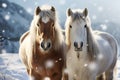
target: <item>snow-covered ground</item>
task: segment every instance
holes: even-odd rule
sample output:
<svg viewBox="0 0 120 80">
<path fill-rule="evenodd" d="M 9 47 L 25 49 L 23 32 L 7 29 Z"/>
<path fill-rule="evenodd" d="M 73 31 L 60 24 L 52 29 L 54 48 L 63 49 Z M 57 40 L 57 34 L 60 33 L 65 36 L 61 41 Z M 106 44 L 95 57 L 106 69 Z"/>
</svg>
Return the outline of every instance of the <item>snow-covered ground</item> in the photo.
<svg viewBox="0 0 120 80">
<path fill-rule="evenodd" d="M 19 55 L 17 54 L 8 54 L 4 53 L 6 54 L 0 54 L 0 80 L 28 80 L 28 76 L 26 71 L 25 68 L 25 67 L 21 62 L 19 58 Z"/>
<path fill-rule="evenodd" d="M 17 54 L 10 54 L 4 53 L 6 54 L 0 54 L 0 80 L 28 80 L 29 79 L 27 73 L 25 69 L 25 67 L 21 62 L 19 58 L 19 55 Z M 117 64 L 117 70 L 118 68 L 117 76 L 117 80 L 120 80 L 120 59 L 119 57 Z"/>
</svg>

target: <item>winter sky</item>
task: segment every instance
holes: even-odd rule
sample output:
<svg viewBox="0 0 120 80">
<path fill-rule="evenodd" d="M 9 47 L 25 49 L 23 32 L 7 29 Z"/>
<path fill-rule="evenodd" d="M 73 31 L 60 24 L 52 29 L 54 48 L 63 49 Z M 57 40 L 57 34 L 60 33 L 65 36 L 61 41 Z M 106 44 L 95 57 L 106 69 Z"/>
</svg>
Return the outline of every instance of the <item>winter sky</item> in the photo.
<svg viewBox="0 0 120 80">
<path fill-rule="evenodd" d="M 119 21 L 120 23 L 120 14 L 119 16 L 120 10 L 120 0 L 10 0 L 8 1 L 14 2 L 21 5 L 22 6 L 30 13 L 33 14 L 35 7 L 39 5 L 40 6 L 44 4 L 47 4 L 55 6 L 59 14 L 60 20 L 61 22 L 65 22 L 63 21 L 65 20 L 61 21 L 63 17 L 67 16 L 66 15 L 66 10 L 69 8 L 75 9 L 76 8 L 83 8 L 87 7 L 89 11 L 89 14 L 92 20 L 92 21 L 97 22 L 103 21 L 106 22 L 112 22 L 120 24 Z"/>
</svg>

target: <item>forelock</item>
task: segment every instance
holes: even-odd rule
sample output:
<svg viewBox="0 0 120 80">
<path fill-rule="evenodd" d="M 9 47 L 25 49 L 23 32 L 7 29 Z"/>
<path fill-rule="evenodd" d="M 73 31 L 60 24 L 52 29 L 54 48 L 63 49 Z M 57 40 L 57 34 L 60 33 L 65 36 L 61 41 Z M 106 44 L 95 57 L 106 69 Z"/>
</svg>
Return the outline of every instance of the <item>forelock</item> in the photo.
<svg viewBox="0 0 120 80">
<path fill-rule="evenodd" d="M 41 10 L 40 14 L 39 14 L 41 18 L 46 17 L 51 18 L 49 19 L 55 20 L 56 16 L 55 12 L 51 11 L 51 6 L 45 5 L 40 7 L 41 9 Z"/>
</svg>

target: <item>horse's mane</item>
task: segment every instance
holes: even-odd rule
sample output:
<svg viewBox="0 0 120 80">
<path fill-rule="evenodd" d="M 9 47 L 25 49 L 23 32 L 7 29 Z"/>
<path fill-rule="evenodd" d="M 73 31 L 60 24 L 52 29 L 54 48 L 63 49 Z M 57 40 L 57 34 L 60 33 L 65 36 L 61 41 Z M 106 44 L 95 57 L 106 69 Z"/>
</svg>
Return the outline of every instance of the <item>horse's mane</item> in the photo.
<svg viewBox="0 0 120 80">
<path fill-rule="evenodd" d="M 95 59 L 97 53 L 99 53 L 98 46 L 96 41 L 94 37 L 95 37 L 92 30 L 91 26 L 91 22 L 89 16 L 88 16 L 84 19 L 83 17 L 83 19 L 86 23 L 87 38 L 87 43 L 88 47 L 87 45 L 87 50 L 89 57 L 91 60 Z M 69 26 L 71 22 L 76 21 L 80 21 L 82 17 L 81 18 L 81 14 L 80 13 L 84 10 L 77 9 L 79 10 L 73 10 L 74 14 L 73 12 L 72 17 L 68 17 L 65 25 L 66 27 L 66 43 L 69 47 L 71 43 L 70 42 L 70 27 Z"/>
<path fill-rule="evenodd" d="M 95 38 L 94 39 L 95 36 L 92 29 L 91 24 L 90 18 L 88 17 L 87 16 L 86 21 L 87 25 L 86 23 L 87 36 L 87 40 L 88 48 L 87 47 L 89 56 L 92 60 L 96 58 L 96 54 L 99 54 L 98 45 Z"/>
<path fill-rule="evenodd" d="M 58 22 L 57 14 L 56 10 L 55 12 L 53 12 L 49 9 L 51 9 L 51 6 L 45 6 L 47 5 L 43 6 L 40 7 L 41 11 L 39 14 L 39 15 L 36 16 L 35 14 L 31 24 L 30 29 L 30 33 L 33 45 L 35 45 L 35 41 L 37 33 L 37 27 L 36 22 L 39 20 L 37 18 L 43 17 L 47 17 L 46 16 L 53 20 L 54 21 L 56 22 L 54 23 L 55 29 L 55 33 L 56 31 L 55 36 L 55 44 L 54 42 L 55 46 L 54 44 L 54 49 L 58 49 L 62 43 L 63 41 L 63 37 L 62 33 L 61 28 Z"/>
</svg>

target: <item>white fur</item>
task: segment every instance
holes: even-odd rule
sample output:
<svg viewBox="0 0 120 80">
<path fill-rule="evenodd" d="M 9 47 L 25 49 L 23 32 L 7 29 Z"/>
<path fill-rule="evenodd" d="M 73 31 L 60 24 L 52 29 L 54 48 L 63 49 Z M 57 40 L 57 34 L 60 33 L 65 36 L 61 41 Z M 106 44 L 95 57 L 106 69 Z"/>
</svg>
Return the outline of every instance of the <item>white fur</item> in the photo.
<svg viewBox="0 0 120 80">
<path fill-rule="evenodd" d="M 49 17 L 42 17 L 42 22 L 46 23 L 50 20 Z"/>
<path fill-rule="evenodd" d="M 72 18 L 68 16 L 66 23 L 66 33 L 69 29 L 69 25 L 73 26 L 72 27 L 70 30 L 70 42 L 71 44 L 69 49 L 67 53 L 67 59 L 65 60 L 67 60 L 66 64 L 67 62 L 67 67 L 69 80 L 96 80 L 96 77 L 101 74 L 105 71 L 113 71 L 115 65 L 112 64 L 116 63 L 117 56 L 116 49 L 117 44 L 115 39 L 110 35 L 106 33 L 100 32 L 96 32 L 94 33 L 93 31 L 92 35 L 94 36 L 94 39 L 98 45 L 98 48 L 100 52 L 95 55 L 94 54 L 94 59 L 92 60 L 90 60 L 88 54 L 90 53 L 88 52 L 87 51 L 87 34 L 86 30 L 84 33 L 84 25 L 87 24 L 83 21 L 77 22 L 79 21 L 73 21 L 72 23 Z M 74 50 L 74 41 L 79 41 L 77 42 L 83 41 L 83 50 L 79 52 L 77 52 Z M 77 12 L 81 14 L 82 14 L 81 11 L 77 10 L 76 12 Z M 80 56 L 78 59 L 77 54 L 78 53 L 80 54 Z M 91 23 L 87 23 L 89 27 L 91 27 L 90 24 Z M 90 22 L 88 18 L 86 19 Z M 75 13 L 74 11 L 73 15 Z M 85 35 L 85 36 L 82 35 L 86 34 Z M 67 35 L 65 36 L 67 37 Z M 69 38 L 65 38 L 67 39 Z"/>
</svg>

